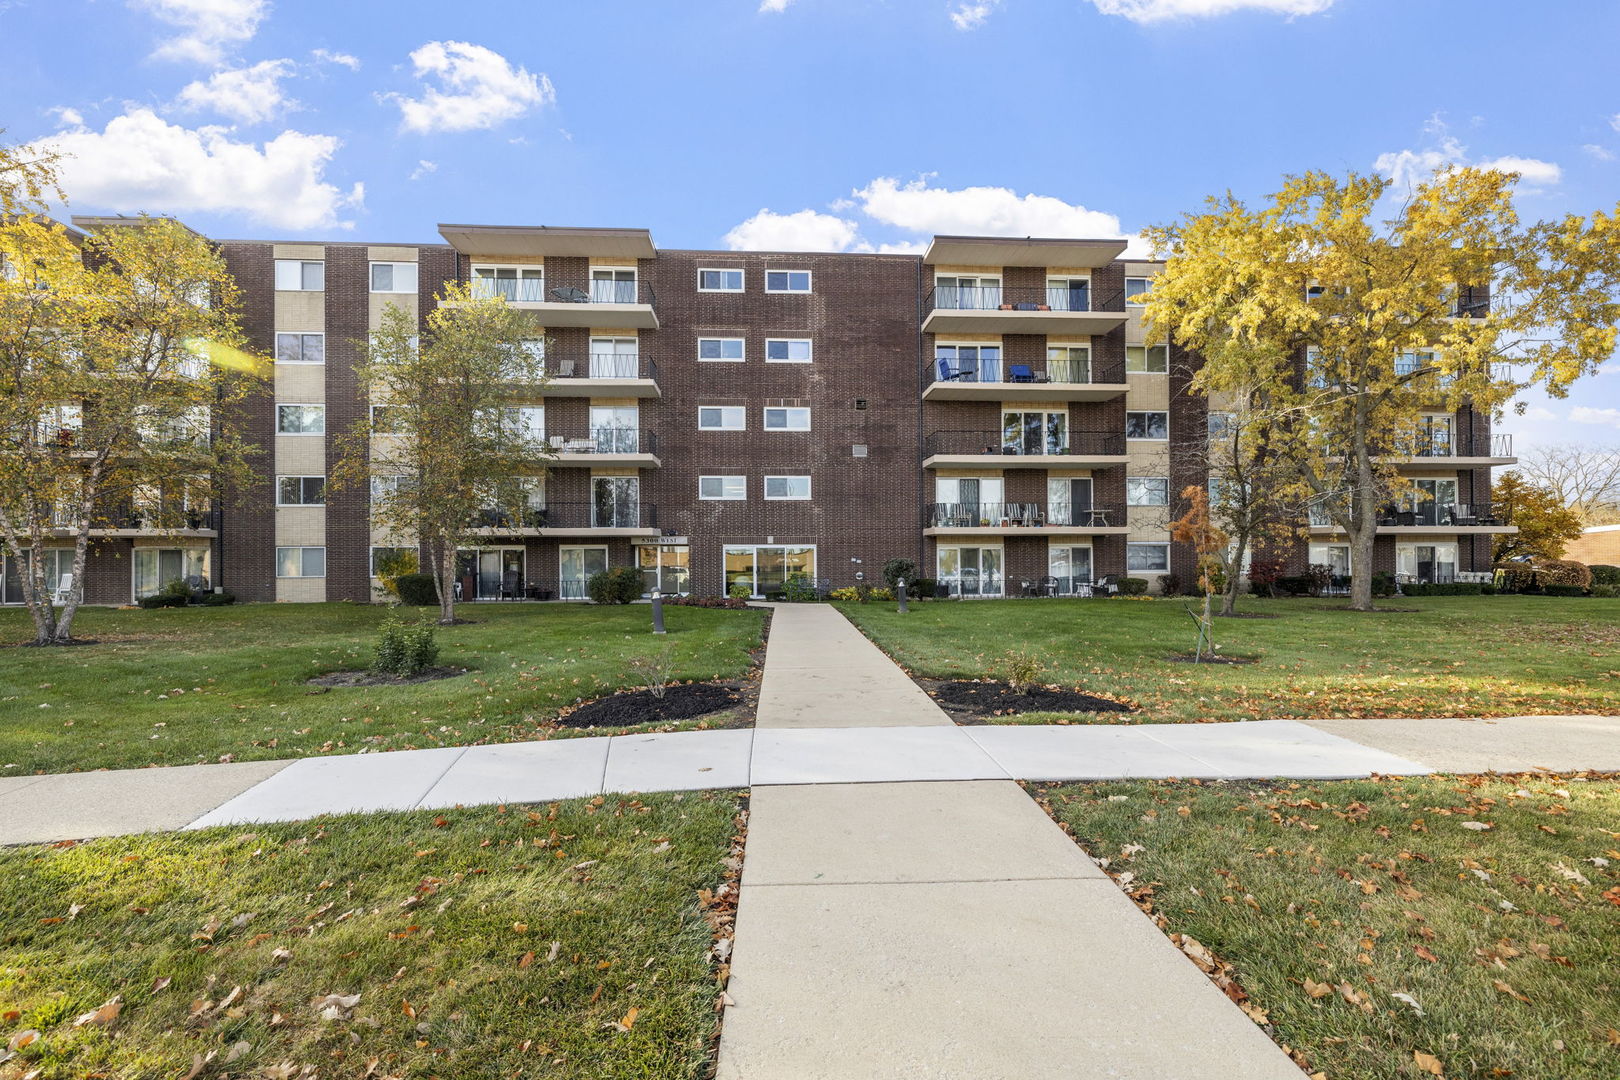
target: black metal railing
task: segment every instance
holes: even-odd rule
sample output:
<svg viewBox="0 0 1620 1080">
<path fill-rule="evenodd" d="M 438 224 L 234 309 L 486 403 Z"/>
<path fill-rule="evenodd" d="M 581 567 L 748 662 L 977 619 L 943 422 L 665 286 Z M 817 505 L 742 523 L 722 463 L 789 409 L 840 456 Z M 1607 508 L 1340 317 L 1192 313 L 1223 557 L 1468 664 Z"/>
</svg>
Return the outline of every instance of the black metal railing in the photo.
<svg viewBox="0 0 1620 1080">
<path fill-rule="evenodd" d="M 553 379 L 650 379 L 658 382 L 658 369 L 655 362 L 639 353 L 582 351 L 549 353 L 546 358 L 546 370 Z"/>
<path fill-rule="evenodd" d="M 1123 456 L 1125 452 L 1125 438 L 1123 432 L 1080 432 L 1072 431 L 1048 433 L 1037 447 L 1027 441 L 1022 430 L 1010 435 L 998 430 L 972 430 L 968 431 L 937 431 L 930 434 L 925 441 L 926 457 L 941 454 L 1036 457 L 1058 455 L 1103 456 Z"/>
<path fill-rule="evenodd" d="M 500 297 L 512 302 L 525 303 L 578 303 L 622 305 L 637 304 L 656 305 L 655 296 L 649 283 L 639 279 L 631 281 L 592 279 L 580 285 L 548 285 L 545 279 L 530 278 L 518 279 L 475 277 L 470 283 L 473 298 Z"/>
<path fill-rule="evenodd" d="M 925 297 L 925 307 L 934 310 L 990 311 L 1124 312 L 1124 289 L 1100 293 L 1088 288 L 1040 286 L 961 286 L 935 285 Z"/>
<path fill-rule="evenodd" d="M 470 528 L 498 531 L 507 530 L 515 532 L 546 529 L 599 529 L 656 528 L 658 522 L 657 505 L 643 502 L 620 502 L 581 502 L 547 503 L 544 507 L 502 508 L 486 508 L 475 513 L 469 523 Z"/>
<path fill-rule="evenodd" d="M 109 527 L 122 530 L 149 530 L 158 531 L 181 530 L 218 530 L 221 512 L 218 507 L 201 509 L 161 507 L 161 508 L 129 509 L 113 518 Z"/>
<path fill-rule="evenodd" d="M 1126 520 L 1124 507 L 1079 507 L 1036 502 L 1008 503 L 975 503 L 934 503 L 929 510 L 929 526 L 938 528 L 1035 527 L 1100 528 L 1123 526 Z"/>
<path fill-rule="evenodd" d="M 656 454 L 658 444 L 656 431 L 625 426 L 600 426 L 588 428 L 579 433 L 548 433 L 547 441 L 552 452 L 564 454 Z"/>
<path fill-rule="evenodd" d="M 923 366 L 923 385 L 939 383 L 988 384 L 1122 384 L 1126 381 L 1123 359 L 1108 363 L 1094 359 L 1049 358 L 1025 363 L 1011 362 L 1001 358 L 980 358 L 976 361 L 963 361 L 938 357 Z"/>
<path fill-rule="evenodd" d="M 1488 508 L 1459 503 L 1443 503 L 1432 500 L 1408 501 L 1400 506 L 1390 505 L 1380 508 L 1377 524 L 1381 526 L 1406 527 L 1429 527 L 1499 525 L 1501 520 Z"/>
<path fill-rule="evenodd" d="M 1471 437 L 1441 430 L 1420 433 L 1396 443 L 1395 454 L 1402 456 L 1421 458 L 1487 457 L 1502 458 L 1513 456 L 1512 435 L 1507 433 L 1477 434 Z"/>
</svg>

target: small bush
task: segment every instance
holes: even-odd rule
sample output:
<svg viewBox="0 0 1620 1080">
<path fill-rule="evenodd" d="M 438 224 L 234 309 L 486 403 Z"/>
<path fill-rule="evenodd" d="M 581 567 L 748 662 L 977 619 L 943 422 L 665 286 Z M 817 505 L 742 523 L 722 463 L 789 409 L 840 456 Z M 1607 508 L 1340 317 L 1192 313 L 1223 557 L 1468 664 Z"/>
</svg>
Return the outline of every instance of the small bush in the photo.
<svg viewBox="0 0 1620 1080">
<path fill-rule="evenodd" d="M 860 589 L 854 586 L 844 586 L 832 590 L 829 595 L 831 600 L 846 602 L 862 600 Z"/>
<path fill-rule="evenodd" d="M 658 652 L 631 658 L 628 662 L 629 669 L 637 675 L 647 691 L 657 700 L 662 700 L 666 695 L 669 683 L 673 680 L 674 663 L 671 649 L 667 646 Z"/>
<path fill-rule="evenodd" d="M 386 597 L 398 598 L 398 579 L 404 575 L 418 573 L 420 569 L 418 553 L 413 550 L 391 551 L 375 560 L 374 571 L 380 582 L 379 591 Z"/>
<path fill-rule="evenodd" d="M 1551 597 L 1585 597 L 1587 588 L 1578 585 L 1553 583 L 1544 585 L 1542 591 L 1544 595 Z"/>
<path fill-rule="evenodd" d="M 1257 557 L 1251 559 L 1247 576 L 1250 583 L 1251 592 L 1260 596 L 1275 596 L 1275 584 L 1282 575 L 1285 568 L 1283 560 L 1269 556 Z"/>
<path fill-rule="evenodd" d="M 227 590 L 219 592 L 204 593 L 199 603 L 205 606 L 224 606 L 233 604 L 237 601 L 235 595 Z"/>
<path fill-rule="evenodd" d="M 435 578 L 430 574 L 417 572 L 401 574 L 394 579 L 395 591 L 401 603 L 408 606 L 436 606 L 440 603 Z"/>
<path fill-rule="evenodd" d="M 1605 598 L 1609 599 L 1620 598 L 1620 584 L 1594 584 L 1590 590 L 1590 595 L 1595 598 Z"/>
<path fill-rule="evenodd" d="M 1310 575 L 1286 575 L 1276 579 L 1274 585 L 1277 590 L 1288 596 L 1303 596 L 1311 594 L 1313 584 Z"/>
<path fill-rule="evenodd" d="M 1306 576 L 1310 584 L 1310 595 L 1319 597 L 1331 584 L 1333 575 L 1331 566 L 1323 564 L 1311 564 L 1307 567 Z"/>
<path fill-rule="evenodd" d="M 1562 585 L 1579 587 L 1583 589 L 1593 583 L 1593 575 L 1586 565 L 1575 561 L 1565 560 L 1550 560 L 1541 564 L 1538 568 L 1539 579 L 1544 586 Z"/>
<path fill-rule="evenodd" d="M 406 676 L 417 674 L 433 666 L 439 655 L 433 624 L 424 621 L 408 625 L 392 617 L 383 623 L 374 647 L 371 671 Z"/>
<path fill-rule="evenodd" d="M 1045 668 L 1045 664 L 1037 654 L 1029 651 L 1010 651 L 1004 655 L 998 667 L 1003 679 L 1014 693 L 1024 694 L 1038 681 Z"/>
<path fill-rule="evenodd" d="M 1419 584 L 1415 583 L 1401 586 L 1403 594 L 1410 597 L 1478 595 L 1485 595 L 1488 588 L 1494 593 L 1494 588 L 1483 584 L 1475 583 L 1452 582 L 1448 583 Z"/>
<path fill-rule="evenodd" d="M 144 609 L 152 609 L 178 607 L 185 607 L 189 602 L 189 594 L 174 595 L 166 592 L 161 592 L 138 599 L 137 604 Z"/>
<path fill-rule="evenodd" d="M 1119 580 L 1119 594 L 1125 596 L 1142 596 L 1147 594 L 1149 583 L 1147 579 L 1131 577 L 1125 577 Z"/>
<path fill-rule="evenodd" d="M 752 594 L 751 587 L 743 583 L 734 583 L 728 589 L 728 597 L 732 599 L 745 601 L 751 598 Z"/>
<path fill-rule="evenodd" d="M 938 589 L 938 581 L 933 578 L 918 578 L 909 582 L 908 591 L 912 597 L 920 599 L 932 599 L 936 597 Z"/>
<path fill-rule="evenodd" d="M 688 595 L 689 596 L 665 598 L 663 602 L 667 605 L 717 609 L 740 610 L 747 610 L 748 604 L 746 600 L 737 598 L 713 596 L 703 597 Z"/>
<path fill-rule="evenodd" d="M 813 582 L 807 575 L 795 574 L 787 579 L 784 588 L 784 600 L 788 602 L 801 603 L 818 601 L 819 597 Z"/>
<path fill-rule="evenodd" d="M 1168 597 L 1180 595 L 1183 587 L 1180 577 L 1173 573 L 1167 573 L 1159 579 L 1161 595 Z"/>
<path fill-rule="evenodd" d="M 903 578 L 909 583 L 915 580 L 917 573 L 917 566 L 914 560 L 903 558 L 894 558 L 887 560 L 882 569 L 883 579 L 891 590 L 895 589 L 899 580 Z"/>
<path fill-rule="evenodd" d="M 1601 564 L 1592 564 L 1587 567 L 1592 574 L 1592 585 L 1620 586 L 1620 566 Z"/>
<path fill-rule="evenodd" d="M 615 567 L 592 574 L 587 583 L 587 593 L 594 603 L 606 605 L 631 603 L 642 595 L 644 584 L 642 572 L 634 567 Z"/>
<path fill-rule="evenodd" d="M 1387 571 L 1380 571 L 1373 574 L 1371 584 L 1371 592 L 1374 597 L 1385 598 L 1395 595 L 1397 585 L 1394 575 Z"/>
<path fill-rule="evenodd" d="M 878 601 L 891 601 L 895 599 L 895 594 L 892 589 L 885 587 L 870 588 L 867 592 L 867 599 Z"/>
</svg>

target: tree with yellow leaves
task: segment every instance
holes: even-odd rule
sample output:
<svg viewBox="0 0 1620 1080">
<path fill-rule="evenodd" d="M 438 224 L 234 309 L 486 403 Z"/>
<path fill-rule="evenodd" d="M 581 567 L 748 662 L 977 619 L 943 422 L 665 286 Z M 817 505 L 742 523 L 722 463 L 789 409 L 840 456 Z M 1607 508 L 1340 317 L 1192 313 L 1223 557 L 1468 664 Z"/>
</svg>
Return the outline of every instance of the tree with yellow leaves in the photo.
<svg viewBox="0 0 1620 1080">
<path fill-rule="evenodd" d="M 1210 200 L 1204 211 L 1144 232 L 1168 263 L 1145 303 L 1150 339 L 1173 338 L 1205 359 L 1193 386 L 1207 395 L 1265 383 L 1280 419 L 1276 448 L 1309 492 L 1315 512 L 1348 536 L 1353 567 L 1351 608 L 1370 611 L 1374 539 L 1380 508 L 1408 490 L 1396 467 L 1400 457 L 1424 453 L 1417 425 L 1425 409 L 1452 411 L 1465 407 L 1494 416 L 1525 386 L 1538 385 L 1557 398 L 1613 355 L 1620 316 L 1620 223 L 1614 213 L 1522 224 L 1512 202 L 1517 173 L 1453 167 L 1416 186 L 1385 220 L 1378 217 L 1390 180 L 1351 173 L 1341 180 L 1318 171 L 1292 177 L 1263 205 L 1252 209 L 1230 194 Z"/>
</svg>

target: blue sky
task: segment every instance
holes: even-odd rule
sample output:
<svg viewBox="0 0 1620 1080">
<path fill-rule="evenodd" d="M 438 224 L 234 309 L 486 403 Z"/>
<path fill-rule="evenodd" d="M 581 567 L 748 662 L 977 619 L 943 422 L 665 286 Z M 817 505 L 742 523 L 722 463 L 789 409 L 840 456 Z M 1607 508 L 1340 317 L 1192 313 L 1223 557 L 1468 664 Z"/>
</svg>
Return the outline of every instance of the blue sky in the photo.
<svg viewBox="0 0 1620 1080">
<path fill-rule="evenodd" d="M 434 241 L 438 221 L 649 226 L 660 246 L 910 250 L 933 232 L 1129 234 L 1226 189 L 1258 198 L 1288 172 L 1311 168 L 1424 172 L 1442 161 L 1511 162 L 1526 173 L 1518 204 L 1527 217 L 1612 207 L 1620 190 L 1620 5 L 1611 0 L 1452 4 L 1421 0 L 760 0 L 454 3 L 269 0 L 0 0 L 0 119 L 9 140 L 56 139 L 75 154 L 66 176 L 75 212 L 170 211 L 211 236 Z M 1526 440 L 1620 443 L 1620 377 L 1611 366 L 1563 402 L 1531 401 L 1531 413 L 1502 425 Z"/>
</svg>

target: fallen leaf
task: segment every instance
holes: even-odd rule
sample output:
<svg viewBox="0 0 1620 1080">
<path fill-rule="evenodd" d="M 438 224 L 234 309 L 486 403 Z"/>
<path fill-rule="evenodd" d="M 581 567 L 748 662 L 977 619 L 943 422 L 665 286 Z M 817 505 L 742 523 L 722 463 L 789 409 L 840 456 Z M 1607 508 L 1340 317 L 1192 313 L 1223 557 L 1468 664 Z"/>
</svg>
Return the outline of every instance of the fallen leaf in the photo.
<svg viewBox="0 0 1620 1080">
<path fill-rule="evenodd" d="M 16 1051 L 31 1045 L 36 1042 L 42 1037 L 40 1032 L 35 1029 L 29 1029 L 13 1034 L 8 1041 L 7 1046 L 10 1051 Z"/>
<path fill-rule="evenodd" d="M 155 979 L 148 993 L 155 994 L 170 986 L 172 979 L 166 976 Z"/>
<path fill-rule="evenodd" d="M 1477 821 L 1464 821 L 1459 823 L 1462 828 L 1468 829 L 1474 831 L 1487 831 L 1494 827 L 1489 824 Z"/>
<path fill-rule="evenodd" d="M 1432 964 L 1438 962 L 1438 957 L 1430 950 L 1424 946 L 1416 946 L 1413 950 L 1416 955 Z"/>
<path fill-rule="evenodd" d="M 1514 998 L 1520 1002 L 1528 1004 L 1530 1000 L 1527 996 L 1513 988 L 1511 985 L 1501 980 L 1493 980 L 1492 985 L 1499 992 Z"/>
<path fill-rule="evenodd" d="M 1424 1010 L 1414 997 L 1409 994 L 1402 992 L 1392 992 L 1391 997 L 1405 1003 L 1411 1007 L 1418 1016 L 1425 1015 Z"/>
<path fill-rule="evenodd" d="M 516 966 L 520 969 L 528 968 L 533 963 L 535 956 L 534 951 L 527 951 L 519 959 Z"/>
<path fill-rule="evenodd" d="M 417 1014 L 416 1010 L 412 1004 L 406 999 L 402 999 L 401 1010 L 403 1014 L 410 1018 L 414 1019 Z"/>
<path fill-rule="evenodd" d="M 1440 1059 L 1422 1051 L 1413 1051 L 1414 1062 L 1419 1069 L 1432 1075 L 1439 1076 L 1443 1075 L 1444 1067 Z"/>
<path fill-rule="evenodd" d="M 1330 996 L 1333 992 L 1332 986 L 1328 984 L 1314 981 L 1307 978 L 1303 982 L 1303 989 L 1311 999 L 1318 999 Z"/>
<path fill-rule="evenodd" d="M 101 1006 L 94 1010 L 85 1013 L 76 1018 L 73 1023 L 74 1028 L 90 1024 L 105 1025 L 112 1023 L 119 1015 L 123 1006 L 119 995 L 115 995 Z"/>
<path fill-rule="evenodd" d="M 627 1013 L 617 1024 L 618 1029 L 623 1032 L 627 1032 L 631 1030 L 639 1013 L 639 1007 L 631 1007 Z"/>
</svg>

